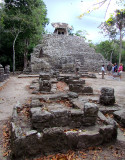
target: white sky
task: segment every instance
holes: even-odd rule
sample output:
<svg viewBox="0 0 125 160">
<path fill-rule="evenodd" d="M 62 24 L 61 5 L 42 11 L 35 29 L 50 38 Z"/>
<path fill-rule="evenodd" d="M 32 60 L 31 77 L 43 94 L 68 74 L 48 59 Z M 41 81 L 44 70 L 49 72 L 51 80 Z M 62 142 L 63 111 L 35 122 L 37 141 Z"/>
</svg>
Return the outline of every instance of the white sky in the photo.
<svg viewBox="0 0 125 160">
<path fill-rule="evenodd" d="M 88 40 L 92 40 L 93 43 L 98 43 L 104 40 L 104 39 L 103 35 L 99 34 L 99 31 L 101 31 L 97 28 L 101 23 L 102 22 L 106 20 L 105 17 L 106 8 L 107 8 L 109 0 L 108 1 L 108 2 L 99 9 L 98 9 L 94 11 L 90 14 L 85 15 L 82 19 L 79 19 L 78 16 L 83 13 L 87 10 L 93 8 L 93 4 L 103 1 L 101 0 L 42 0 L 45 2 L 48 12 L 47 11 L 49 20 L 50 18 L 50 24 L 45 28 L 49 31 L 47 32 L 53 32 L 54 30 L 54 29 L 51 25 L 52 22 L 59 22 L 68 23 L 69 25 L 74 27 L 74 32 L 78 31 L 79 30 L 86 30 L 88 34 L 86 36 Z M 107 13 L 106 18 L 110 17 L 109 16 L 109 13 L 113 13 L 113 11 L 119 8 L 115 2 L 115 0 L 112 0 Z M 0 0 L 1 3 L 2 0 Z"/>
<path fill-rule="evenodd" d="M 48 18 L 50 19 L 50 23 L 47 27 L 47 29 L 49 32 L 53 32 L 54 28 L 51 25 L 52 22 L 62 22 L 67 23 L 70 25 L 74 27 L 75 32 L 78 30 L 86 30 L 88 34 L 87 36 L 86 36 L 88 40 L 92 40 L 92 42 L 97 43 L 103 40 L 104 40 L 104 36 L 98 33 L 100 31 L 97 27 L 101 24 L 101 22 L 105 21 L 105 15 L 106 9 L 108 5 L 109 0 L 108 1 L 108 2 L 99 9 L 98 9 L 94 11 L 90 14 L 85 15 L 82 19 L 78 19 L 78 16 L 83 13 L 88 9 L 90 9 L 94 6 L 92 5 L 99 2 L 103 0 L 44 0 L 45 3 L 47 7 L 48 13 Z M 115 0 L 112 0 L 106 16 L 107 19 L 109 17 L 109 13 L 113 13 L 114 10 L 118 9 L 118 7 L 115 2 Z"/>
</svg>

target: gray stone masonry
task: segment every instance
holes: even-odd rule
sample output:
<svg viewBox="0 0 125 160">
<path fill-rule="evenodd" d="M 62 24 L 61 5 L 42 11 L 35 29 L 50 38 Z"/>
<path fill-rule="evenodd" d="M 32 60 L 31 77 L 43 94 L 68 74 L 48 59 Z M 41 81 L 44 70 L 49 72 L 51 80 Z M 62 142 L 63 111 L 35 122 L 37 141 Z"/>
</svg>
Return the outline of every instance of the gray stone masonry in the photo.
<svg viewBox="0 0 125 160">
<path fill-rule="evenodd" d="M 73 92 L 75 92 L 81 94 L 93 94 L 93 90 L 92 87 L 86 86 L 85 85 L 85 80 L 84 80 L 78 79 L 80 80 L 73 80 L 69 81 L 69 90 Z"/>
<path fill-rule="evenodd" d="M 31 116 L 32 128 L 37 130 L 39 131 L 43 131 L 44 128 L 57 127 L 64 127 L 68 126 L 71 128 L 79 128 L 85 126 L 90 126 L 95 124 L 97 118 L 98 108 L 96 104 L 92 103 L 85 103 L 85 105 L 81 104 L 79 105 L 83 105 L 75 108 L 77 109 L 71 108 L 67 108 L 64 104 L 54 103 L 56 102 L 53 102 L 49 103 L 45 103 L 43 108 L 39 107 L 31 108 Z M 74 106 L 73 102 L 72 101 L 72 106 Z"/>
<path fill-rule="evenodd" d="M 63 81 L 69 85 L 69 91 L 74 92 L 81 94 L 93 94 L 93 90 L 92 87 L 86 86 L 85 85 L 85 80 L 84 79 L 80 79 L 80 76 L 78 75 L 64 74 L 60 74 L 59 78 L 58 76 L 57 79 L 59 81 Z"/>
<path fill-rule="evenodd" d="M 8 65 L 6 66 L 5 67 L 5 74 L 7 74 L 7 78 L 9 78 L 10 74 L 10 66 Z"/>
<path fill-rule="evenodd" d="M 125 127 L 125 109 L 123 110 L 116 111 L 113 113 L 115 120 L 119 123 L 120 123 L 121 126 Z"/>
<path fill-rule="evenodd" d="M 101 94 L 99 100 L 100 103 L 104 105 L 114 105 L 115 101 L 114 90 L 115 89 L 107 87 L 103 87 L 102 89 L 101 87 Z"/>
<path fill-rule="evenodd" d="M 36 47 L 31 55 L 31 69 L 33 73 L 38 73 L 41 71 L 50 71 L 51 69 L 55 71 L 55 70 L 59 71 L 63 73 L 73 73 L 75 70 L 75 62 L 77 59 L 80 63 L 82 67 L 82 70 L 95 71 L 100 71 L 101 65 L 104 64 L 106 65 L 107 63 L 103 56 L 99 53 L 95 53 L 95 51 L 94 49 L 89 47 L 89 46 L 84 40 L 82 37 L 66 35 L 60 35 L 50 34 L 52 35 L 47 34 L 49 35 L 44 35 L 43 40 L 40 42 L 42 43 L 36 46 Z"/>
<path fill-rule="evenodd" d="M 11 150 L 12 148 L 11 159 L 16 160 L 21 160 L 25 157 L 26 158 L 32 158 L 40 154 L 44 155 L 62 152 L 62 153 L 66 151 L 71 150 L 81 149 L 93 146 L 94 147 L 98 145 L 100 145 L 106 142 L 110 142 L 115 139 L 116 139 L 117 135 L 117 131 L 116 127 L 112 125 L 108 125 L 101 127 L 97 128 L 97 127 L 92 131 L 87 130 L 87 127 L 82 130 L 69 130 L 62 127 L 44 128 L 43 132 L 39 132 L 36 130 L 30 130 L 25 128 L 26 130 L 24 133 L 24 127 L 20 125 L 19 127 L 18 122 L 19 120 L 20 122 L 20 117 L 17 117 L 17 119 L 11 123 L 12 129 Z"/>
<path fill-rule="evenodd" d="M 45 80 L 50 80 L 50 73 L 49 72 L 45 73 L 46 72 L 40 72 L 39 77 L 40 79 Z"/>
<path fill-rule="evenodd" d="M 48 92 L 52 91 L 51 90 L 51 86 L 52 87 L 51 85 L 50 78 L 50 73 L 43 73 L 41 72 L 39 76 L 39 91 Z"/>
<path fill-rule="evenodd" d="M 46 80 L 41 80 L 40 78 L 39 83 L 39 91 L 41 91 L 50 92 L 51 90 L 51 85 L 50 81 Z"/>
<path fill-rule="evenodd" d="M 84 108 L 84 115 L 87 116 L 96 117 L 98 113 L 98 108 L 96 104 L 92 103 L 85 103 Z"/>
<path fill-rule="evenodd" d="M 4 69 L 2 65 L 0 65 L 0 82 L 3 82 L 4 80 Z"/>
<path fill-rule="evenodd" d="M 70 108 L 66 107 L 65 104 L 60 104 L 55 102 L 49 103 L 46 102 L 46 105 L 42 105 L 41 107 L 36 107 L 35 103 L 38 105 L 41 101 L 36 101 L 33 98 L 32 107 L 34 106 L 36 108 L 31 108 L 31 115 L 29 118 L 24 115 L 23 110 L 18 115 L 18 110 L 24 109 L 18 102 L 14 108 L 12 117 L 11 128 L 11 159 L 15 160 L 19 160 L 33 158 L 39 155 L 42 155 L 58 153 L 63 153 L 69 150 L 84 149 L 82 148 L 94 147 L 101 144 L 110 142 L 117 138 L 117 127 L 111 122 L 107 121 L 107 125 L 95 125 L 96 120 L 98 113 L 98 108 L 96 104 L 92 103 L 79 103 L 80 106 L 75 107 L 78 109 Z M 73 96 L 71 92 L 69 94 Z M 90 126 L 88 127 L 82 125 L 84 125 Z"/>
<path fill-rule="evenodd" d="M 9 78 L 10 74 L 10 66 L 9 65 L 5 66 L 5 71 L 2 65 L 0 63 L 0 82 L 2 82 L 8 78 Z"/>
</svg>

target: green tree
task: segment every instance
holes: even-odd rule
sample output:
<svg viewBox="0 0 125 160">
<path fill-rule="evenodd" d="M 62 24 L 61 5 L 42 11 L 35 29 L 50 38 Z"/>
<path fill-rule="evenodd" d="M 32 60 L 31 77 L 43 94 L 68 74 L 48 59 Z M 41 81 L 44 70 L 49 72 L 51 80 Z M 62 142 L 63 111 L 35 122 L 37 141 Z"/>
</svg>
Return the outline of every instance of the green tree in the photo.
<svg viewBox="0 0 125 160">
<path fill-rule="evenodd" d="M 107 40 L 103 42 L 102 42 L 99 44 L 95 46 L 95 48 L 97 53 L 101 53 L 108 61 L 110 61 L 110 57 L 112 50 L 111 42 Z"/>
<path fill-rule="evenodd" d="M 4 10 L 5 14 L 3 15 L 4 25 L 4 31 L 9 33 L 9 37 L 11 34 L 13 37 L 13 73 L 15 70 L 15 44 L 17 45 L 17 42 L 21 45 L 18 45 L 20 47 L 19 49 L 22 53 L 23 51 L 24 59 L 24 68 L 28 67 L 27 66 L 27 57 L 30 50 L 31 50 L 30 47 L 33 46 L 38 43 L 39 39 L 41 38 L 43 33 L 44 33 L 44 29 L 47 23 L 48 23 L 48 19 L 46 18 L 47 12 L 46 7 L 43 1 L 41 0 L 15 0 L 5 0 L 5 5 Z"/>
<path fill-rule="evenodd" d="M 116 10 L 115 13 L 116 13 L 114 17 L 112 15 L 106 22 L 109 27 L 113 27 L 117 29 L 119 31 L 115 31 L 120 34 L 120 43 L 119 58 L 119 65 L 121 63 L 121 59 L 122 45 L 122 39 L 123 35 L 122 32 L 125 26 L 125 10 Z"/>
<path fill-rule="evenodd" d="M 113 63 L 117 63 L 119 60 L 119 54 L 120 42 L 119 40 L 107 41 L 109 40 L 105 41 L 104 41 L 96 45 L 94 46 L 96 47 L 94 47 L 97 53 L 101 53 L 107 60 L 112 62 Z M 122 50 L 122 63 L 124 62 L 125 65 L 125 53 L 124 49 L 125 47 L 125 43 L 123 40 L 122 43 L 124 47 Z"/>
<path fill-rule="evenodd" d="M 87 31 L 83 30 L 78 30 L 78 32 L 77 30 L 75 34 L 74 32 L 74 35 L 83 37 L 86 41 L 86 35 L 88 34 Z"/>
<path fill-rule="evenodd" d="M 113 42 L 118 36 L 119 34 L 120 36 L 120 40 L 119 55 L 119 64 L 121 63 L 121 59 L 122 47 L 122 39 L 124 31 L 125 25 L 125 10 L 116 10 L 114 15 L 111 15 L 109 19 L 105 22 L 101 23 L 102 24 L 98 27 L 102 30 L 102 33 L 106 36 L 108 36 L 111 41 L 112 39 L 112 44 L 113 46 Z"/>
</svg>

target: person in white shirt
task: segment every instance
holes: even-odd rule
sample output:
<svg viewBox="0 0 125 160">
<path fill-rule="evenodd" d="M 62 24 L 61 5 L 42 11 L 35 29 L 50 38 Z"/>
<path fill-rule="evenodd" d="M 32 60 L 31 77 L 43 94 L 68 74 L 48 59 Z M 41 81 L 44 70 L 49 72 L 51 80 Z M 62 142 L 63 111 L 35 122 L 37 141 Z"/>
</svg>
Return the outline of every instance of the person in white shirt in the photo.
<svg viewBox="0 0 125 160">
<path fill-rule="evenodd" d="M 103 64 L 101 68 L 102 74 L 102 79 L 104 79 L 104 75 L 105 71 L 104 65 Z"/>
</svg>

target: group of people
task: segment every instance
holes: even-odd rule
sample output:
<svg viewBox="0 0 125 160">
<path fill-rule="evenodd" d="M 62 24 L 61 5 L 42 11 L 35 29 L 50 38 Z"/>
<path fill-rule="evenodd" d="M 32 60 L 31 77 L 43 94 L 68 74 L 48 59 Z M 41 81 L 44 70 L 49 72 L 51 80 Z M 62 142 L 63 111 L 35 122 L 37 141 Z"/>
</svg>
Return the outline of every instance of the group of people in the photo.
<svg viewBox="0 0 125 160">
<path fill-rule="evenodd" d="M 109 76 L 110 75 L 114 77 L 112 78 L 119 77 L 121 81 L 121 76 L 123 69 L 123 64 L 121 63 L 119 64 L 119 68 L 116 63 L 112 64 L 113 63 L 109 63 L 107 66 L 107 71 Z M 105 69 L 103 64 L 101 69 L 102 73 L 102 79 L 104 79 Z"/>
</svg>

